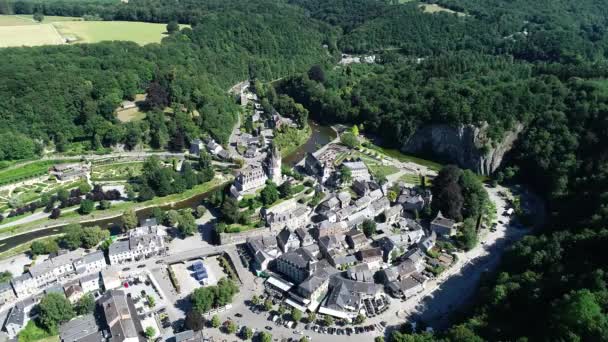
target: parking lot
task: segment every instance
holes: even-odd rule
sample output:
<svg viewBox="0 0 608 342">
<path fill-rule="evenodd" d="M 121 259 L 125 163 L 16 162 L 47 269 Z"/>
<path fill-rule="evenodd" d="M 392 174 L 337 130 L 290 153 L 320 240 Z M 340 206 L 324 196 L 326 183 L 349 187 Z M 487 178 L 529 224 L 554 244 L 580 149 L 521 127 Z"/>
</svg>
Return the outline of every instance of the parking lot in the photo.
<svg viewBox="0 0 608 342">
<path fill-rule="evenodd" d="M 160 336 L 163 330 L 159 326 L 156 313 L 160 310 L 164 309 L 167 305 L 166 299 L 160 294 L 153 284 L 147 272 L 143 272 L 138 275 L 134 275 L 128 278 L 123 285 L 123 289 L 127 295 L 133 299 L 134 305 L 138 314 L 141 319 L 142 326 L 145 330 L 148 327 L 152 327 L 156 333 L 154 337 Z"/>
<path fill-rule="evenodd" d="M 223 270 L 219 264 L 217 257 L 209 257 L 211 258 L 197 259 L 181 263 L 173 264 L 171 266 L 179 283 L 182 294 L 189 294 L 196 289 L 203 286 L 216 285 L 218 280 L 225 276 Z M 208 276 L 204 279 L 195 279 L 196 270 L 194 268 L 194 264 L 202 262 Z"/>
</svg>

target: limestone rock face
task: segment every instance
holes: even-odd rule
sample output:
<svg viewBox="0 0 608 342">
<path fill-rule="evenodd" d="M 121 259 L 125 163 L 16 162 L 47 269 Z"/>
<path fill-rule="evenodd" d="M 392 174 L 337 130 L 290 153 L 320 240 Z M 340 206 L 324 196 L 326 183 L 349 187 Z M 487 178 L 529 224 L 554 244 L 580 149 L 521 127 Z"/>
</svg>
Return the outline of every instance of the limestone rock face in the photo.
<svg viewBox="0 0 608 342">
<path fill-rule="evenodd" d="M 487 136 L 487 123 L 479 127 L 471 125 L 461 125 L 457 127 L 441 124 L 421 126 L 403 146 L 401 150 L 406 153 L 421 154 L 431 154 L 454 163 L 483 175 L 490 175 L 499 167 L 505 155 L 513 146 L 523 128 L 522 124 L 518 124 L 512 130 L 506 133 L 501 142 L 491 142 Z"/>
</svg>

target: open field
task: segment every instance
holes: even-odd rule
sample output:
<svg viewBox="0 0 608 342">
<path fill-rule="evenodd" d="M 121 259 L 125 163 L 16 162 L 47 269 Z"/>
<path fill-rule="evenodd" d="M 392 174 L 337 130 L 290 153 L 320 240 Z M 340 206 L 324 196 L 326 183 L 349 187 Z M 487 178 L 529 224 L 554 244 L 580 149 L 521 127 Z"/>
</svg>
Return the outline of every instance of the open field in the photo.
<svg viewBox="0 0 608 342">
<path fill-rule="evenodd" d="M 64 40 L 54 27 L 52 24 L 40 24 L 38 25 L 10 26 L 0 26 L 0 47 L 38 46 L 43 45 L 57 45 L 64 44 Z"/>
<path fill-rule="evenodd" d="M 146 114 L 140 110 L 139 105 L 146 100 L 146 94 L 136 94 L 134 101 L 137 107 L 126 109 L 118 108 L 116 111 L 116 116 L 119 121 L 124 122 L 139 121 L 145 118 Z"/>
<path fill-rule="evenodd" d="M 444 12 L 450 14 L 455 14 L 458 16 L 466 16 L 467 14 L 461 12 L 457 12 L 447 8 L 445 8 L 439 5 L 435 4 L 420 4 L 419 7 L 422 8 L 425 13 L 433 13 Z"/>
<path fill-rule="evenodd" d="M 46 174 L 49 168 L 54 165 L 62 162 L 62 160 L 45 160 L 31 163 L 22 166 L 16 167 L 12 167 L 0 170 L 0 185 L 2 185 L 43 175 Z"/>
<path fill-rule="evenodd" d="M 33 20 L 32 15 L 0 15 L 0 26 L 12 26 L 35 25 L 39 25 L 39 23 Z M 42 22 L 44 24 L 63 21 L 77 21 L 83 19 L 76 17 L 52 16 L 45 16 Z"/>
<path fill-rule="evenodd" d="M 166 30 L 166 24 L 158 24 L 138 22 L 108 21 L 84 21 L 69 17 L 45 17 L 44 23 L 37 23 L 25 17 L 15 16 L 0 16 L 0 47 L 36 46 L 65 44 L 66 41 L 85 43 L 92 43 L 115 40 L 132 41 L 141 45 L 160 42 Z"/>
<path fill-rule="evenodd" d="M 384 148 L 379 146 L 368 143 L 366 146 L 367 149 L 371 149 L 396 159 L 402 162 L 410 162 L 425 166 L 432 170 L 439 171 L 443 166 L 439 163 L 424 159 L 404 154 L 397 150 Z"/>
<path fill-rule="evenodd" d="M 142 45 L 150 43 L 159 43 L 163 37 L 166 30 L 166 24 L 158 24 L 138 22 L 108 21 L 68 21 L 66 22 L 57 22 L 53 24 L 63 37 L 75 37 L 77 42 L 90 43 L 112 40 L 117 40 L 132 41 Z"/>
</svg>

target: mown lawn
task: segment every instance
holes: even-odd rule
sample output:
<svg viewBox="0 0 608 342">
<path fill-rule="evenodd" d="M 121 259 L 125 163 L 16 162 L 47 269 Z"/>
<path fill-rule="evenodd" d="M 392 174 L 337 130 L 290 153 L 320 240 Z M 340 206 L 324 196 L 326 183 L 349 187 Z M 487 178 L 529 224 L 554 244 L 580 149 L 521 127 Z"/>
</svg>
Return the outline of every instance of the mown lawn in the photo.
<svg viewBox="0 0 608 342">
<path fill-rule="evenodd" d="M 44 161 L 39 161 L 24 165 L 19 167 L 13 168 L 8 168 L 0 171 L 0 185 L 2 185 L 43 175 L 47 173 L 49 168 L 53 165 L 68 161 L 56 160 L 46 160 Z"/>
<path fill-rule="evenodd" d="M 379 152 L 388 156 L 396 159 L 402 162 L 410 162 L 418 164 L 427 167 L 432 170 L 438 171 L 442 168 L 441 164 L 436 162 L 412 156 L 404 154 L 398 150 L 385 148 L 370 143 L 366 144 L 366 148 Z"/>
<path fill-rule="evenodd" d="M 77 42 L 88 43 L 94 43 L 104 41 L 122 40 L 123 41 L 132 41 L 142 45 L 153 43 L 159 43 L 165 35 L 166 29 L 166 24 L 147 23 L 141 22 L 107 21 L 71 21 L 69 22 L 58 22 L 54 23 L 55 28 L 65 37 L 70 36 L 77 38 Z"/>
</svg>

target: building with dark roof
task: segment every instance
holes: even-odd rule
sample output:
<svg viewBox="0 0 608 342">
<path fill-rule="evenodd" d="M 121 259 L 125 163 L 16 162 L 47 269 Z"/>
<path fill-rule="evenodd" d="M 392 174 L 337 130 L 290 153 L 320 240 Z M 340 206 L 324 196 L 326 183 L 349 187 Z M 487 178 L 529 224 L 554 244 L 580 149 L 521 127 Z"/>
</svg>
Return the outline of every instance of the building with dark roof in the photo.
<svg viewBox="0 0 608 342">
<path fill-rule="evenodd" d="M 103 342 L 105 340 L 97 324 L 93 314 L 86 315 L 77 317 L 61 325 L 59 328 L 60 341 L 64 342 Z"/>
<path fill-rule="evenodd" d="M 25 310 L 22 305 L 15 305 L 11 310 L 8 315 L 7 319 L 4 325 L 4 329 L 7 333 L 10 339 L 17 337 L 18 333 L 25 327 L 26 321 Z"/>
<path fill-rule="evenodd" d="M 109 342 L 141 342 L 145 341 L 142 336 L 143 330 L 133 304 L 129 304 L 130 298 L 126 297 L 124 292 L 120 290 L 109 290 L 99 299 L 99 303 L 104 313 L 105 319 L 111 335 Z"/>
<path fill-rule="evenodd" d="M 283 253 L 293 250 L 297 249 L 300 245 L 300 240 L 296 234 L 286 227 L 277 235 L 277 239 L 278 245 L 281 249 Z"/>
<path fill-rule="evenodd" d="M 437 236 L 444 237 L 448 237 L 454 234 L 455 221 L 445 217 L 442 214 L 440 210 L 435 219 L 432 221 L 430 226 L 431 230 L 437 234 Z"/>
<path fill-rule="evenodd" d="M 306 279 L 312 272 L 312 267 L 310 266 L 318 261 L 307 249 L 301 248 L 296 249 L 296 250 L 285 253 L 276 259 L 276 270 L 287 277 L 292 281 L 296 283 L 300 283 Z"/>
</svg>

